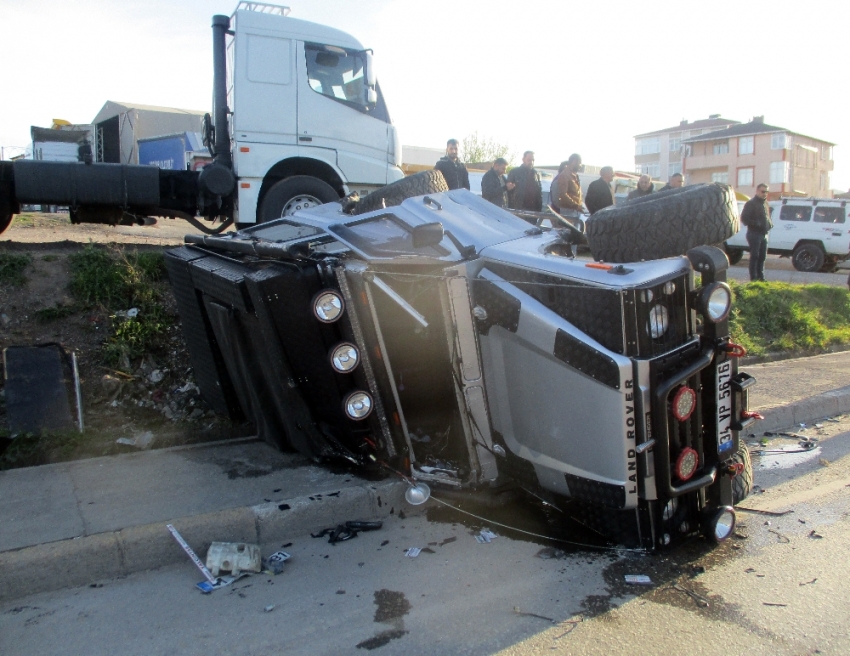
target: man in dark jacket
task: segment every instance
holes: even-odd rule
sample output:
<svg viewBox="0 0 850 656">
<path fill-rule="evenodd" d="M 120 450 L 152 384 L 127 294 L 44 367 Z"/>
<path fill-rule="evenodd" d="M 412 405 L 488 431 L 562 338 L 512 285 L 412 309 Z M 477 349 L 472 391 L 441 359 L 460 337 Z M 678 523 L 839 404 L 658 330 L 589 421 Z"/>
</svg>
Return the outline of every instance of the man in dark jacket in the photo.
<svg viewBox="0 0 850 656">
<path fill-rule="evenodd" d="M 507 189 L 505 175 L 507 165 L 507 161 L 503 158 L 499 158 L 494 161 L 492 168 L 483 175 L 481 182 L 482 197 L 486 200 L 498 206 L 503 208 L 507 206 Z"/>
<path fill-rule="evenodd" d="M 764 281 L 764 267 L 768 244 L 768 234 L 773 226 L 770 216 L 770 208 L 767 201 L 768 185 L 762 183 L 758 185 L 755 197 L 746 202 L 741 213 L 741 221 L 747 228 L 746 236 L 749 247 L 749 273 L 751 281 Z"/>
<path fill-rule="evenodd" d="M 540 176 L 534 167 L 534 151 L 526 151 L 523 155 L 521 166 L 512 169 L 507 178 L 507 184 L 509 191 L 509 206 L 513 209 L 542 212 L 542 190 Z"/>
<path fill-rule="evenodd" d="M 613 167 L 605 166 L 600 171 L 600 178 L 590 183 L 587 190 L 584 200 L 586 206 L 591 215 L 602 209 L 613 205 L 614 201 L 613 194 L 610 185 L 614 177 Z"/>
<path fill-rule="evenodd" d="M 458 141 L 455 139 L 449 139 L 447 143 L 446 154 L 436 164 L 434 168 L 442 173 L 450 190 L 461 188 L 470 189 L 468 172 L 464 163 L 459 160 L 458 153 Z"/>
<path fill-rule="evenodd" d="M 682 173 L 675 173 L 669 178 L 669 182 L 659 191 L 664 191 L 672 189 L 677 189 L 682 187 L 683 185 L 684 178 Z"/>
<path fill-rule="evenodd" d="M 653 193 L 654 189 L 654 186 L 649 175 L 643 173 L 640 177 L 636 188 L 628 194 L 628 200 L 641 197 Z"/>
</svg>

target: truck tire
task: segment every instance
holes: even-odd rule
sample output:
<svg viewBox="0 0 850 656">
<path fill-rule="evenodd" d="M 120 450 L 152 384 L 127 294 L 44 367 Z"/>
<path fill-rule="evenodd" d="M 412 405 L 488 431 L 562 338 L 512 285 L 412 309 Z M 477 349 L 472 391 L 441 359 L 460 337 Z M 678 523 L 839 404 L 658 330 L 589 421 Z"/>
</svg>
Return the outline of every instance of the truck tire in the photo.
<svg viewBox="0 0 850 656">
<path fill-rule="evenodd" d="M 727 255 L 730 265 L 735 265 L 739 263 L 743 257 L 744 252 L 743 248 L 731 247 L 727 245 L 723 247 Z"/>
<path fill-rule="evenodd" d="M 408 198 L 434 193 L 444 192 L 449 190 L 444 177 L 439 171 L 431 170 L 418 173 L 389 184 L 374 191 L 358 202 L 352 214 L 357 215 L 379 209 L 398 205 Z"/>
<path fill-rule="evenodd" d="M 818 272 L 824 265 L 826 256 L 824 250 L 820 245 L 813 243 L 804 243 L 798 245 L 794 250 L 792 256 L 792 263 L 795 269 L 802 272 Z"/>
<path fill-rule="evenodd" d="M 0 235 L 10 226 L 14 215 L 10 212 L 1 211 L 0 214 Z"/>
<path fill-rule="evenodd" d="M 717 183 L 694 185 L 655 193 L 599 211 L 586 221 L 588 243 L 594 259 L 617 263 L 665 258 L 684 254 L 695 246 L 721 244 L 738 231 L 739 225 L 735 195 L 728 185 Z"/>
<path fill-rule="evenodd" d="M 752 490 L 754 473 L 752 462 L 748 447 L 744 443 L 740 443 L 739 448 L 733 459 L 737 463 L 743 465 L 742 471 L 732 478 L 733 505 L 736 505 L 745 499 L 749 495 Z"/>
<path fill-rule="evenodd" d="M 293 176 L 277 182 L 267 191 L 261 202 L 257 215 L 257 223 L 263 223 L 291 215 L 295 211 L 339 200 L 340 196 L 331 186 L 322 180 L 311 176 Z"/>
</svg>

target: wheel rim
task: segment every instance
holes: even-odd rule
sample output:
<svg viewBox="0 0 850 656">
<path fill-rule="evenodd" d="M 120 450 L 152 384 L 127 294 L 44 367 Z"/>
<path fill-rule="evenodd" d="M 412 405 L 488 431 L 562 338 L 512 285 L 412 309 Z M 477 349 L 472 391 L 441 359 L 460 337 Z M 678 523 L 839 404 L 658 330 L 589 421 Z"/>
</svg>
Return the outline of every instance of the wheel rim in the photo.
<svg viewBox="0 0 850 656">
<path fill-rule="evenodd" d="M 283 208 L 281 214 L 282 217 L 289 216 L 298 211 L 314 207 L 323 204 L 319 199 L 311 195 L 305 194 L 299 194 L 288 201 Z"/>
<path fill-rule="evenodd" d="M 803 249 L 798 254 L 797 261 L 802 269 L 809 271 L 816 267 L 818 257 L 816 255 L 807 249 Z"/>
</svg>

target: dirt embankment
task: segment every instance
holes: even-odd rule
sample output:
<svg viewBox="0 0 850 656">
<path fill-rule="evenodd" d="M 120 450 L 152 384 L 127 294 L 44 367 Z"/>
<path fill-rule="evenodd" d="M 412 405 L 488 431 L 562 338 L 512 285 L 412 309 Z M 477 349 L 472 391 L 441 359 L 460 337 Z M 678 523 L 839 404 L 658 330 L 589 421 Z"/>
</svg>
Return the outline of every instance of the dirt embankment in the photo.
<svg viewBox="0 0 850 656">
<path fill-rule="evenodd" d="M 251 426 L 236 426 L 209 410 L 196 388 L 174 300 L 166 277 L 161 275 L 134 287 L 127 300 L 93 301 L 88 289 L 72 288 L 72 278 L 87 254 L 106 253 L 120 266 L 137 261 L 139 254 L 151 253 L 143 259 L 157 263 L 158 253 L 183 243 L 183 235 L 193 231 L 185 222 L 169 221 L 149 227 L 131 226 L 70 225 L 67 214 L 23 214 L 0 237 L 0 345 L 0 350 L 10 346 L 60 343 L 66 350 L 76 352 L 82 383 L 85 432 L 50 436 L 19 436 L 10 441 L 0 457 L 0 468 L 30 465 L 131 451 L 139 447 L 115 442 L 120 439 L 155 448 L 250 434 Z M 8 437 L 3 383 L 0 379 L 0 437 Z M 130 305 L 142 306 L 132 323 L 121 314 L 134 310 Z M 144 312 L 156 314 L 156 323 L 144 323 Z M 139 339 L 139 327 L 152 332 L 152 338 Z"/>
</svg>

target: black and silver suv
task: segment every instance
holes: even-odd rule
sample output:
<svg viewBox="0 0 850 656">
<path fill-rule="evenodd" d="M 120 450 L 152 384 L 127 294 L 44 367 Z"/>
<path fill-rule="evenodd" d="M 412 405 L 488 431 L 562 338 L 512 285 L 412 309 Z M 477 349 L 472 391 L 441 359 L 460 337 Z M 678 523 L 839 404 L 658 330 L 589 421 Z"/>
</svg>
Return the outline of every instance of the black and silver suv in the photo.
<svg viewBox="0 0 850 656">
<path fill-rule="evenodd" d="M 461 189 L 426 193 L 413 197 L 369 196 L 358 206 L 348 201 L 321 206 L 224 237 L 187 236 L 185 246 L 168 252 L 167 261 L 198 383 L 209 405 L 223 413 L 251 420 L 265 440 L 319 459 L 343 459 L 365 469 L 395 470 L 416 481 L 463 490 L 512 483 L 557 505 L 568 501 L 616 539 L 649 549 L 662 548 L 701 533 L 720 541 L 733 533 L 735 503 L 747 493 L 752 470 L 745 447 L 739 447 L 738 431 L 754 420 L 747 411 L 747 389 L 755 380 L 737 369 L 741 349 L 730 341 L 727 319 L 732 299 L 725 281 L 728 259 L 714 246 L 694 246 L 683 256 L 635 262 L 579 261 L 572 256 L 577 229 L 544 230 Z M 728 187 L 713 184 L 711 192 L 729 206 L 730 235 L 737 217 Z"/>
</svg>

